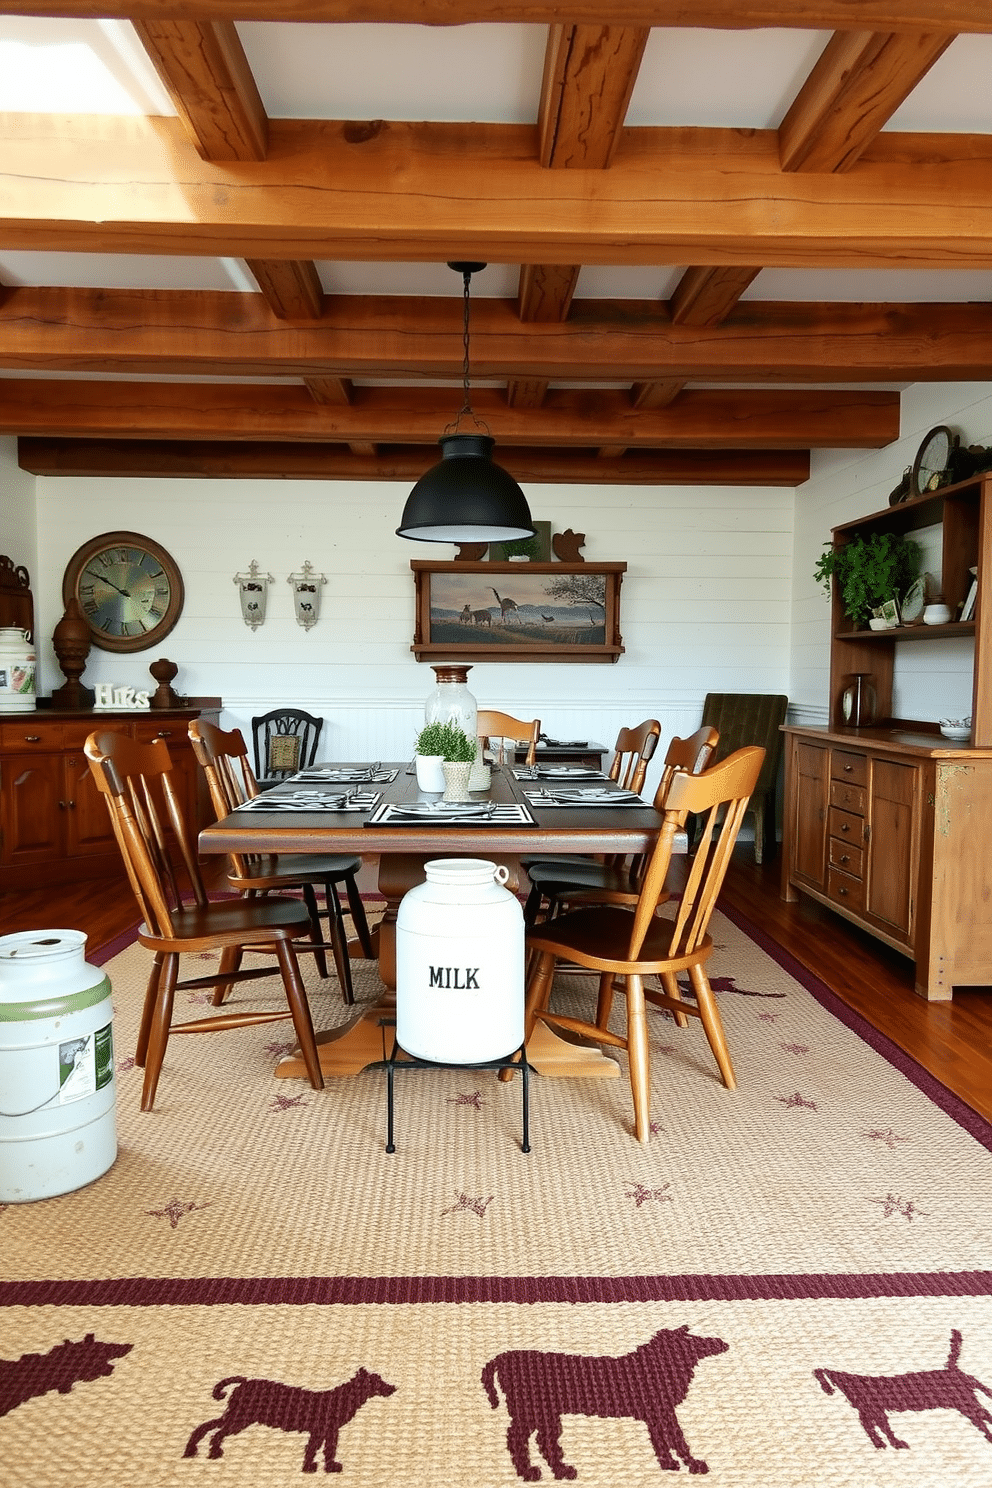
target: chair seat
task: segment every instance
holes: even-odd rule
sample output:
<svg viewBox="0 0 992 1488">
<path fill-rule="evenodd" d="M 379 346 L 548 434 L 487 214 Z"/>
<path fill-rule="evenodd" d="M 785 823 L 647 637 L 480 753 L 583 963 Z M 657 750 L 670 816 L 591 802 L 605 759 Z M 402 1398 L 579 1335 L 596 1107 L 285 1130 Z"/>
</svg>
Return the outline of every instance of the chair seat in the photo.
<svg viewBox="0 0 992 1488">
<path fill-rule="evenodd" d="M 286 898 L 247 901 L 242 899 L 212 901 L 204 906 L 186 905 L 172 913 L 174 935 L 170 939 L 156 935 L 143 923 L 139 930 L 139 939 L 142 945 L 152 950 L 172 946 L 181 941 L 218 945 L 258 943 L 264 944 L 269 937 L 282 932 L 292 938 L 308 934 L 310 929 L 310 913 L 303 903 Z"/>
<path fill-rule="evenodd" d="M 528 866 L 527 871 L 532 883 L 540 887 L 545 896 L 560 899 L 567 898 L 569 893 L 599 890 L 638 894 L 638 884 L 626 867 L 616 867 L 588 858 L 562 861 L 542 860 Z"/>
<path fill-rule="evenodd" d="M 315 855 L 301 854 L 266 854 L 249 857 L 247 864 L 250 872 L 239 876 L 229 874 L 230 880 L 242 887 L 261 887 L 274 884 L 290 886 L 306 882 L 342 881 L 359 872 L 362 862 L 361 856 L 342 854 Z"/>
<path fill-rule="evenodd" d="M 599 971 L 614 971 L 617 975 L 634 974 L 649 974 L 679 970 L 707 959 L 713 946 L 709 934 L 704 935 L 698 948 L 689 956 L 672 958 L 669 953 L 673 929 L 671 920 L 659 918 L 652 922 L 637 961 L 630 962 L 618 957 L 617 946 L 629 941 L 634 911 L 615 906 L 602 906 L 568 913 L 542 925 L 528 936 L 528 949 L 548 951 Z"/>
</svg>

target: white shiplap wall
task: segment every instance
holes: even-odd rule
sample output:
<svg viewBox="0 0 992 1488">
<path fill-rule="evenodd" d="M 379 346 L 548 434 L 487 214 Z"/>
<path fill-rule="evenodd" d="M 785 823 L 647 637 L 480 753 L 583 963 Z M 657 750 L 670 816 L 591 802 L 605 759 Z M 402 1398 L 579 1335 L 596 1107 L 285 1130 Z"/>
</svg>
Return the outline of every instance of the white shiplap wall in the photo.
<svg viewBox="0 0 992 1488">
<path fill-rule="evenodd" d="M 408 488 L 395 483 L 89 479 L 39 478 L 37 493 L 39 635 L 48 638 L 62 611 L 61 577 L 70 554 L 86 539 L 109 529 L 129 528 L 156 538 L 178 559 L 187 588 L 184 616 L 160 649 L 127 659 L 93 650 L 84 680 L 145 685 L 148 664 L 163 652 L 180 665 L 176 688 L 190 695 L 222 695 L 227 725 L 245 727 L 251 714 L 292 701 L 326 718 L 324 756 L 388 758 L 407 755 L 434 675 L 409 652 L 415 619 L 411 558 L 451 558 L 450 546 L 409 543 L 393 534 Z M 528 492 L 535 516 L 586 534 L 586 561 L 626 560 L 620 617 L 626 650 L 618 665 L 477 664 L 469 678 L 478 700 L 525 717 L 540 716 L 548 734 L 613 741 L 619 726 L 657 715 L 667 734 L 695 728 L 707 690 L 788 691 L 793 492 L 779 489 L 537 486 Z M 266 624 L 254 634 L 242 623 L 233 575 L 254 560 L 274 576 Z M 295 624 L 287 576 L 306 560 L 327 576 L 319 624 L 308 633 Z M 62 681 L 48 643 L 42 649 L 43 691 Z"/>
</svg>

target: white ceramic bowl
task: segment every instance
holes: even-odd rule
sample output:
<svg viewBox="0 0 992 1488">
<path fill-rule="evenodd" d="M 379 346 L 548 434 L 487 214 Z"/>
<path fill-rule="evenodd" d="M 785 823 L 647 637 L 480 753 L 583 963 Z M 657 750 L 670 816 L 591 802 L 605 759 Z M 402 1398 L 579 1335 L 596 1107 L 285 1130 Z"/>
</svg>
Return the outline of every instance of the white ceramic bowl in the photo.
<svg viewBox="0 0 992 1488">
<path fill-rule="evenodd" d="M 940 733 L 946 738 L 953 741 L 966 741 L 970 738 L 971 730 L 969 726 L 959 725 L 940 725 Z"/>
</svg>

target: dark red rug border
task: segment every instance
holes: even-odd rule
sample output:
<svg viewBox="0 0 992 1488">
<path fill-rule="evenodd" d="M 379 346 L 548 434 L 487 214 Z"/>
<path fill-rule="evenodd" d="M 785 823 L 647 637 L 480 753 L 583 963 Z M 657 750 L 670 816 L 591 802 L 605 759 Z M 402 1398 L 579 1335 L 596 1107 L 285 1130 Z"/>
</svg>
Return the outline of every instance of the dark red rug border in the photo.
<svg viewBox="0 0 992 1488">
<path fill-rule="evenodd" d="M 160 1307 L 165 1306 L 328 1306 L 493 1303 L 522 1305 L 651 1302 L 741 1302 L 992 1296 L 992 1271 L 853 1274 L 690 1275 L 613 1277 L 416 1277 L 134 1278 L 62 1281 L 0 1282 L 0 1306 Z"/>
<path fill-rule="evenodd" d="M 910 1081 L 934 1104 L 966 1131 L 983 1147 L 992 1153 L 992 1124 L 983 1117 L 858 1012 L 851 1008 L 819 978 L 780 943 L 754 924 L 740 911 L 718 902 L 719 911 L 774 960 L 822 1006 Z"/>
</svg>

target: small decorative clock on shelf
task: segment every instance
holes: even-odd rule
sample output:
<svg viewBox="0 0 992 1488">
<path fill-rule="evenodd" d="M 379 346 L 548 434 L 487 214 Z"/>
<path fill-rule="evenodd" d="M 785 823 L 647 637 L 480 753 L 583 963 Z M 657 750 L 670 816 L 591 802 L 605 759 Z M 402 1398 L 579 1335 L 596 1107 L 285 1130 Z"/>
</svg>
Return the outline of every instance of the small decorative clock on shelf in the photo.
<svg viewBox="0 0 992 1488">
<path fill-rule="evenodd" d="M 912 469 L 909 488 L 909 496 L 916 496 L 935 490 L 948 482 L 946 475 L 953 451 L 958 443 L 958 437 L 946 426 L 937 426 L 927 433 L 918 450 Z"/>
<path fill-rule="evenodd" d="M 96 646 L 107 651 L 123 653 L 137 652 L 155 646 L 173 629 L 183 611 L 184 585 L 177 563 L 158 542 L 134 532 L 118 531 L 100 535 L 81 546 L 68 562 L 63 579 L 63 602 L 77 598 Z"/>
</svg>

